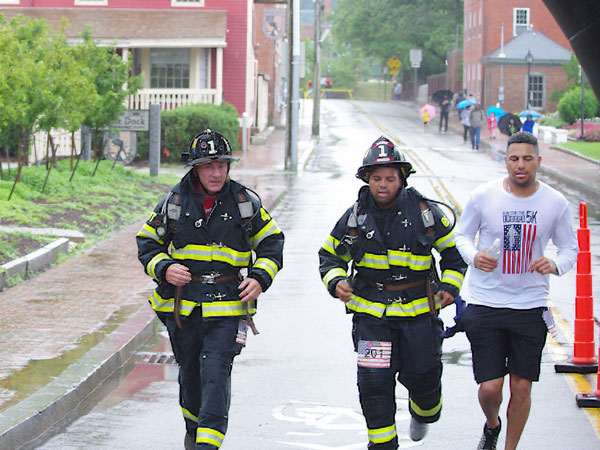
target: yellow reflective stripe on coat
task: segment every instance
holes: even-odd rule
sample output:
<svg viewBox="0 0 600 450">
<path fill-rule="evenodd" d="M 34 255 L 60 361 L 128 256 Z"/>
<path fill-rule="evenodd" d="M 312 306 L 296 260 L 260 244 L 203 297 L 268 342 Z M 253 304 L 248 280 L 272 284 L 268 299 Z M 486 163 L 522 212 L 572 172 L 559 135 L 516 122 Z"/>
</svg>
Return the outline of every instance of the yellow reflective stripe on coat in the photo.
<svg viewBox="0 0 600 450">
<path fill-rule="evenodd" d="M 368 429 L 368 437 L 369 441 L 375 444 L 383 443 L 388 442 L 395 438 L 397 434 L 395 424 L 390 426 L 376 429 Z"/>
<path fill-rule="evenodd" d="M 266 238 L 273 235 L 282 233 L 272 218 L 260 231 L 250 238 L 250 241 L 253 249 L 257 248 L 260 243 Z"/>
<path fill-rule="evenodd" d="M 427 297 L 420 297 L 422 298 L 415 299 L 407 303 L 394 303 L 387 305 L 386 312 L 386 316 L 391 317 L 415 317 L 430 312 L 428 301 Z"/>
<path fill-rule="evenodd" d="M 436 250 L 440 252 L 446 249 L 447 248 L 454 247 L 455 245 L 453 233 L 453 231 L 451 231 L 451 232 L 444 236 L 436 240 L 433 244 L 433 246 Z"/>
<path fill-rule="evenodd" d="M 389 264 L 393 266 L 407 267 L 414 271 L 425 271 L 430 269 L 432 258 L 431 254 L 425 255 L 420 255 L 405 251 L 393 250 L 388 250 Z"/>
<path fill-rule="evenodd" d="M 164 241 L 158 237 L 154 228 L 150 227 L 147 223 L 145 223 L 140 230 L 136 236 L 137 237 L 142 237 L 151 239 L 157 242 L 161 245 L 164 245 Z"/>
<path fill-rule="evenodd" d="M 409 400 L 410 406 L 413 411 L 418 415 L 422 417 L 430 417 L 434 416 L 439 413 L 442 407 L 442 399 L 440 396 L 440 400 L 437 405 L 430 409 L 421 409 L 410 397 Z"/>
<path fill-rule="evenodd" d="M 258 258 L 254 264 L 252 268 L 259 268 L 265 270 L 270 276 L 273 280 L 279 269 L 277 265 L 271 259 L 267 258 Z"/>
<path fill-rule="evenodd" d="M 257 310 L 255 301 L 244 303 L 239 300 L 233 300 L 229 301 L 202 302 L 202 317 L 229 317 L 246 315 L 246 313 L 255 314 Z"/>
<path fill-rule="evenodd" d="M 381 303 L 377 302 L 372 302 L 359 296 L 353 295 L 350 301 L 345 304 L 348 309 L 355 312 L 369 314 L 374 316 L 378 318 L 382 317 L 385 310 L 385 305 Z"/>
<path fill-rule="evenodd" d="M 188 419 L 196 423 L 198 423 L 198 417 L 192 414 L 190 411 L 183 407 L 181 407 L 184 419 Z"/>
<path fill-rule="evenodd" d="M 462 273 L 452 270 L 448 269 L 443 271 L 441 279 L 442 282 L 450 284 L 456 287 L 460 290 L 462 286 L 464 280 L 464 276 Z"/>
<path fill-rule="evenodd" d="M 147 265 L 146 268 L 147 273 L 154 279 L 158 281 L 158 278 L 155 272 L 156 266 L 160 261 L 171 259 L 169 255 L 165 253 L 159 253 L 152 258 Z"/>
<path fill-rule="evenodd" d="M 327 285 L 327 288 L 329 284 L 334 278 L 338 277 L 342 277 L 346 278 L 347 276 L 347 271 L 341 268 L 334 268 L 330 270 L 323 276 L 323 281 L 326 287 Z"/>
<path fill-rule="evenodd" d="M 173 259 L 179 260 L 214 261 L 224 262 L 236 267 L 244 267 L 248 265 L 250 258 L 251 252 L 247 251 L 241 252 L 227 247 L 216 245 L 202 245 L 190 244 L 180 248 L 172 248 L 171 255 Z"/>
<path fill-rule="evenodd" d="M 211 428 L 198 427 L 196 435 L 196 443 L 201 443 L 212 445 L 220 448 L 224 439 L 225 435 L 217 430 L 209 429 Z"/>
<path fill-rule="evenodd" d="M 386 317 L 415 317 L 424 314 L 429 313 L 428 297 L 422 297 L 406 303 L 396 303 L 386 304 L 379 302 L 374 302 L 353 294 L 351 300 L 345 304 L 349 310 L 360 313 L 369 314 L 380 319 L 385 314 Z"/>
<path fill-rule="evenodd" d="M 387 255 L 374 254 L 370 253 L 365 253 L 362 258 L 361 261 L 356 263 L 356 267 L 364 267 L 368 268 L 386 270 L 390 268 Z"/>
<path fill-rule="evenodd" d="M 173 313 L 174 309 L 174 298 L 163 298 L 154 290 L 149 300 L 149 301 L 153 309 L 158 312 L 166 312 Z M 189 316 L 197 303 L 192 301 L 182 299 L 181 302 L 179 311 L 181 316 Z"/>
<path fill-rule="evenodd" d="M 327 252 L 345 261 L 345 262 L 349 262 L 351 258 L 349 251 L 348 251 L 343 255 L 338 255 L 335 250 L 339 246 L 340 242 L 339 240 L 330 235 L 323 244 L 322 248 Z"/>
</svg>

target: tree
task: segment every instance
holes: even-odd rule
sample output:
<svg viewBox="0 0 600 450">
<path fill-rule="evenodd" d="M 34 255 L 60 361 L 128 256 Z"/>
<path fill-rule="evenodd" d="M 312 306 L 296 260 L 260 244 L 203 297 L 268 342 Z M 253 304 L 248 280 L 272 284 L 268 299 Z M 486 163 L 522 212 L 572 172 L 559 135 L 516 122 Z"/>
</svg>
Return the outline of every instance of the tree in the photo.
<svg viewBox="0 0 600 450">
<path fill-rule="evenodd" d="M 581 118 L 581 103 L 582 91 L 580 86 L 575 86 L 564 95 L 563 95 L 558 105 L 559 114 L 561 119 L 570 124 Z M 595 117 L 598 113 L 599 105 L 594 93 L 591 89 L 586 89 L 584 96 L 584 117 L 587 118 Z"/>
<path fill-rule="evenodd" d="M 367 2 L 363 0 L 340 0 L 331 15 L 333 37 L 350 46 L 353 50 L 377 59 L 383 67 L 390 57 L 395 56 L 401 60 L 404 68 L 410 67 L 410 49 L 422 49 L 421 75 L 425 76 L 445 71 L 446 52 L 454 48 L 456 27 L 462 25 L 463 17 L 463 0 L 371 0 Z"/>
<path fill-rule="evenodd" d="M 98 141 L 104 136 L 104 131 L 114 123 L 125 110 L 124 100 L 130 95 L 135 93 L 141 86 L 140 76 L 129 77 L 130 63 L 124 60 L 116 53 L 114 48 L 97 46 L 92 37 L 90 27 L 82 31 L 81 36 L 83 43 L 76 48 L 76 56 L 89 69 L 89 76 L 95 87 L 96 96 L 92 100 L 90 108 L 85 111 L 84 124 L 94 131 L 95 139 L 93 139 L 94 151 L 99 161 L 99 150 Z"/>
<path fill-rule="evenodd" d="M 52 108 L 52 75 L 50 71 L 48 46 L 54 37 L 44 21 L 38 20 L 32 20 L 24 16 L 19 15 L 7 24 L 2 15 L 0 22 L 0 69 L 3 75 L 0 87 L 0 131 L 7 132 L 16 130 L 18 136 L 17 155 L 18 165 L 15 183 L 20 180 L 22 166 L 28 161 L 28 142 L 36 124 L 41 116 Z M 9 197 L 14 191 L 14 186 Z"/>
</svg>

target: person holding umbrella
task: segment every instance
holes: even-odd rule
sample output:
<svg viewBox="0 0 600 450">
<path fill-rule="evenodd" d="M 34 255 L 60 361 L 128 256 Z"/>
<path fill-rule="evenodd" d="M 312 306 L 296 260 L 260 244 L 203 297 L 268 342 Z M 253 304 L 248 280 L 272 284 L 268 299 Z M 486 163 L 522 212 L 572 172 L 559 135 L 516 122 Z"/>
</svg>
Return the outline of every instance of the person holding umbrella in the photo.
<svg viewBox="0 0 600 450">
<path fill-rule="evenodd" d="M 465 144 L 467 141 L 467 136 L 470 131 L 470 125 L 469 116 L 471 111 L 471 107 L 470 105 L 465 108 L 461 110 L 460 111 L 460 121 L 463 126 L 463 138 Z"/>
<path fill-rule="evenodd" d="M 518 116 L 512 113 L 508 113 L 501 117 L 498 121 L 498 129 L 504 134 L 511 136 L 521 129 L 521 122 Z"/>
<path fill-rule="evenodd" d="M 533 134 L 533 128 L 535 124 L 536 123 L 532 120 L 532 116 L 531 115 L 527 115 L 526 121 L 523 123 L 522 127 L 522 131 L 528 132 Z"/>
</svg>

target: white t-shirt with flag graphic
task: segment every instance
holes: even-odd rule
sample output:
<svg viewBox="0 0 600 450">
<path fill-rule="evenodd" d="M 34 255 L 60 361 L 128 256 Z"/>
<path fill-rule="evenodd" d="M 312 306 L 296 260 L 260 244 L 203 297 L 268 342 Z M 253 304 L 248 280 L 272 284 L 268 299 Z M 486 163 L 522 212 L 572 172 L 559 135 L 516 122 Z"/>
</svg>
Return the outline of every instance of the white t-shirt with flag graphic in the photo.
<svg viewBox="0 0 600 450">
<path fill-rule="evenodd" d="M 575 263 L 578 251 L 577 239 L 572 227 L 568 201 L 563 195 L 543 182 L 539 182 L 539 188 L 533 195 L 523 198 L 512 195 L 503 189 L 503 178 L 484 184 L 473 191 L 460 218 L 456 231 L 456 245 L 463 258 L 472 267 L 469 279 L 469 303 L 495 307 L 526 309 L 545 306 L 549 288 L 549 276 L 529 271 L 530 263 L 543 256 L 549 240 L 557 247 L 557 256 L 551 258 L 556 263 L 559 275 L 566 273 Z M 476 252 L 491 247 L 496 238 L 500 238 L 501 248 L 497 269 L 490 273 L 474 268 L 473 263 Z M 474 239 L 479 232 L 477 245 Z"/>
</svg>

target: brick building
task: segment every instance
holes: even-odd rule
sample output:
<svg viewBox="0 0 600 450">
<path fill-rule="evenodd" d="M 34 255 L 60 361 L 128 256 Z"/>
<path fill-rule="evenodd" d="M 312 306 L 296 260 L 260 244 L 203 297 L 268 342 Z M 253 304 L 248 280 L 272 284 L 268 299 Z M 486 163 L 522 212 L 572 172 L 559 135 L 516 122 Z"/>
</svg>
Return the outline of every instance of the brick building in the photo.
<svg viewBox="0 0 600 450">
<path fill-rule="evenodd" d="M 563 89 L 567 83 L 562 64 L 570 59 L 571 50 L 568 41 L 554 19 L 541 0 L 464 0 L 463 88 L 474 95 L 485 107 L 500 103 L 505 110 L 518 111 L 527 107 L 529 86 L 529 106 L 542 112 L 553 111 L 556 105 L 549 102 L 548 97 L 555 89 Z M 533 60 L 529 64 L 525 58 L 529 51 Z"/>
</svg>

